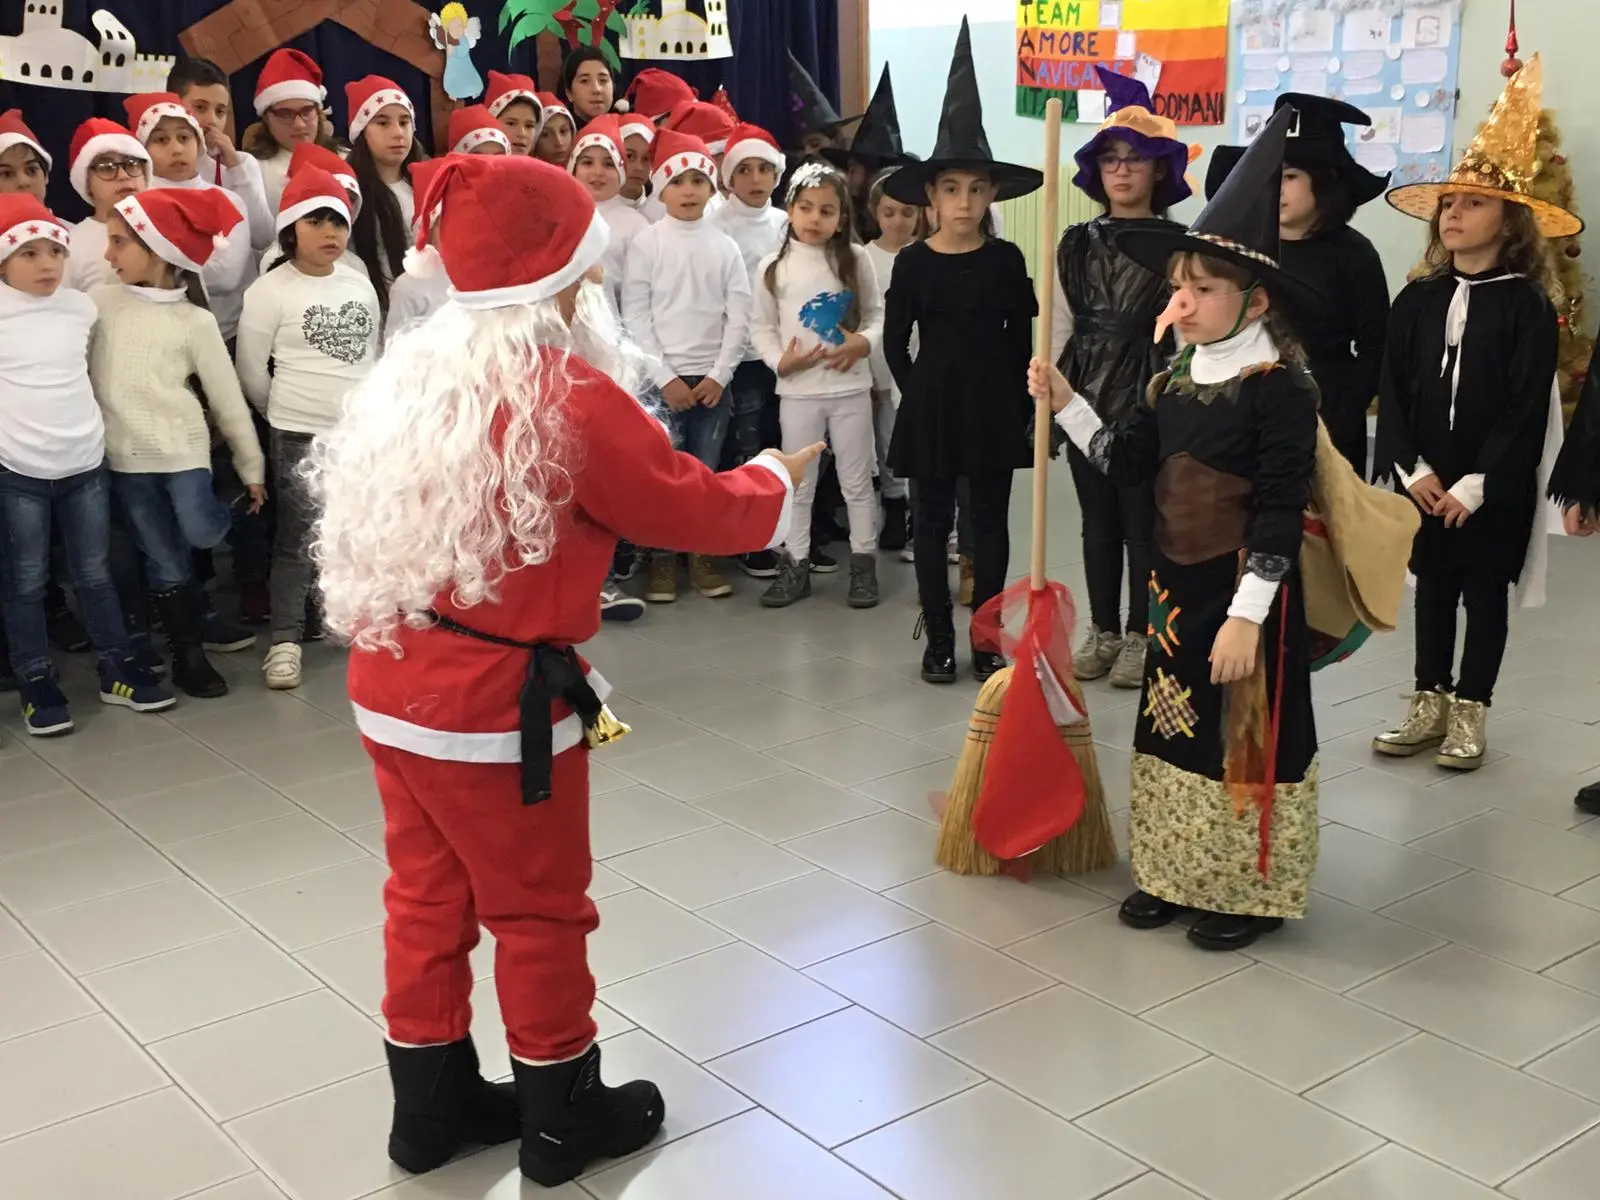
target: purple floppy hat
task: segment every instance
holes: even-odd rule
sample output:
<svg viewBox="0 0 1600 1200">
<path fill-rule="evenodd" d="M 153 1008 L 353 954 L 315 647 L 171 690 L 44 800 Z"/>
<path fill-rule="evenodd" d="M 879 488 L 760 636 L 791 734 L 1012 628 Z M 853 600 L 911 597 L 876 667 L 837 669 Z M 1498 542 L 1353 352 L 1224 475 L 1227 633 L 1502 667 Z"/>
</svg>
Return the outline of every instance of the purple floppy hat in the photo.
<svg viewBox="0 0 1600 1200">
<path fill-rule="evenodd" d="M 1103 64 L 1095 64 L 1107 95 L 1107 117 L 1095 135 L 1077 151 L 1074 157 L 1079 169 L 1072 182 L 1084 193 L 1101 204 L 1107 203 L 1097 158 L 1111 140 L 1126 141 L 1137 155 L 1167 164 L 1166 176 L 1155 184 L 1152 200 L 1156 210 L 1168 210 L 1194 193 L 1185 172 L 1197 154 L 1199 149 L 1180 140 L 1174 121 L 1153 114 L 1150 93 L 1142 81 L 1126 76 Z"/>
</svg>

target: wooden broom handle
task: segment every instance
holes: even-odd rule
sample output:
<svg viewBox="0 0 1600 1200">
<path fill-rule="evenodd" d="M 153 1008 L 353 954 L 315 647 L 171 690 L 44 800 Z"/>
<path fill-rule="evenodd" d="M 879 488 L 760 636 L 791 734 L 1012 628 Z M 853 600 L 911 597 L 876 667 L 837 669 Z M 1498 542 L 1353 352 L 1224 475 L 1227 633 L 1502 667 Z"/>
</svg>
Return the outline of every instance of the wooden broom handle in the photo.
<svg viewBox="0 0 1600 1200">
<path fill-rule="evenodd" d="M 1063 106 L 1059 97 L 1047 101 L 1044 117 L 1045 137 L 1043 204 L 1039 228 L 1040 254 L 1036 271 L 1038 316 L 1035 335 L 1035 356 L 1051 364 L 1055 358 L 1051 344 L 1055 283 L 1055 248 L 1058 205 L 1060 140 Z M 1034 435 L 1033 514 L 1030 571 L 1031 588 L 1037 592 L 1046 586 L 1046 551 L 1048 479 L 1053 415 L 1047 394 L 1035 402 Z"/>
</svg>

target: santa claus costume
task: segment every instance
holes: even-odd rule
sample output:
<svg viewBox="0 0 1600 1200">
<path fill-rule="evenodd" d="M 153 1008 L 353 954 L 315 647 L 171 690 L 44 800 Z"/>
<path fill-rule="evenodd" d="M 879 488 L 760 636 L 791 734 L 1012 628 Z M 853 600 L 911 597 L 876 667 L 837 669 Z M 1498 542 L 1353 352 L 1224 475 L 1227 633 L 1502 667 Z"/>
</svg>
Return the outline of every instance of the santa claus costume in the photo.
<svg viewBox="0 0 1600 1200">
<path fill-rule="evenodd" d="M 318 548 L 329 628 L 353 642 L 348 681 L 358 727 L 374 763 L 387 826 L 386 1021 L 395 1106 L 389 1156 L 412 1172 L 441 1166 L 461 1145 L 522 1139 L 522 1173 L 548 1187 L 576 1177 L 590 1160 L 633 1152 L 655 1136 L 665 1111 L 658 1088 L 642 1080 L 614 1089 L 602 1085 L 585 937 L 598 925 L 590 885 L 588 745 L 600 741 L 608 685 L 573 649 L 598 631 L 598 596 L 617 538 L 723 556 L 776 545 L 785 537 L 798 459 L 765 456 L 722 476 L 672 449 L 664 429 L 626 390 L 641 372 L 595 277 L 609 234 L 584 187 L 561 169 L 528 157 L 449 157 L 420 198 L 419 248 L 438 225 L 437 252 L 452 283 L 451 299 L 420 334 L 402 335 L 348 400 L 342 422 L 319 448 L 314 483 L 325 507 Z M 514 1086 L 484 1083 L 470 1034 L 471 952 L 482 922 L 497 938 L 495 980 L 513 1062 Z"/>
</svg>

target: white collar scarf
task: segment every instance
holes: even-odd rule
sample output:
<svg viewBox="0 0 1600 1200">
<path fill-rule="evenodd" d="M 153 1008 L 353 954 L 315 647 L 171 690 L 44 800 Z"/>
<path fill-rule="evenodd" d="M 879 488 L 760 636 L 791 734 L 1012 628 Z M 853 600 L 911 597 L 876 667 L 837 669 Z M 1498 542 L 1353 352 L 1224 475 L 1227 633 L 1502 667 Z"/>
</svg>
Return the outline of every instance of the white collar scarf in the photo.
<svg viewBox="0 0 1600 1200">
<path fill-rule="evenodd" d="M 1223 383 L 1234 378 L 1250 367 L 1280 361 L 1280 352 L 1262 323 L 1257 319 L 1231 337 L 1215 342 L 1195 346 L 1189 365 L 1190 376 L 1196 384 L 1211 385 Z"/>
<path fill-rule="evenodd" d="M 1467 322 L 1472 288 L 1479 285 L 1513 280 L 1521 277 L 1512 273 L 1502 273 L 1495 276 L 1475 279 L 1456 275 L 1456 286 L 1447 311 L 1445 329 L 1445 343 L 1440 370 L 1441 378 L 1449 371 L 1451 380 L 1448 425 L 1453 430 L 1457 393 L 1460 376 L 1460 360 L 1459 347 Z"/>
</svg>

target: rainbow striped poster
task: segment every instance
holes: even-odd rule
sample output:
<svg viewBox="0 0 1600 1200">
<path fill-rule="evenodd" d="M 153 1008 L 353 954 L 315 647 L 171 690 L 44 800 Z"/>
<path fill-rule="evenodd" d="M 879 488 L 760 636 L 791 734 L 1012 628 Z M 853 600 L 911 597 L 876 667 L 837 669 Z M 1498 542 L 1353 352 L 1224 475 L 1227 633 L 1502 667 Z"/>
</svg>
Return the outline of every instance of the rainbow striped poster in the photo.
<svg viewBox="0 0 1600 1200">
<path fill-rule="evenodd" d="M 1054 96 L 1063 99 L 1066 120 L 1098 123 L 1104 119 L 1105 96 L 1094 68 L 1096 63 L 1112 65 L 1122 73 L 1144 79 L 1150 89 L 1156 113 L 1183 125 L 1219 125 L 1224 123 L 1227 79 L 1229 0 L 1018 0 L 1016 26 L 1016 112 L 1021 116 L 1042 117 L 1046 101 Z"/>
</svg>

